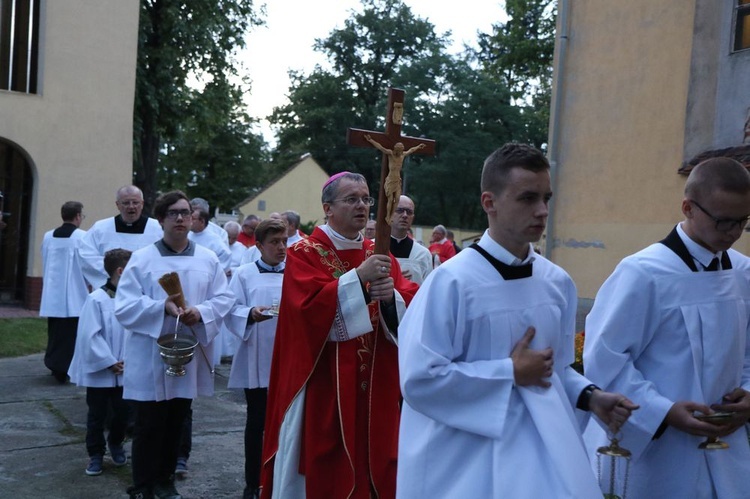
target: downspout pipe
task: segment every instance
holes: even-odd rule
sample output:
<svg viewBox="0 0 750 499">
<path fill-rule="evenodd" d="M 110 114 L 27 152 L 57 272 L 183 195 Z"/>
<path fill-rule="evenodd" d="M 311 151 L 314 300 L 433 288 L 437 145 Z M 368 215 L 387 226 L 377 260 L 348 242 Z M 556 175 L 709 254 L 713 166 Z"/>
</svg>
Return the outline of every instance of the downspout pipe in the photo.
<svg viewBox="0 0 750 499">
<path fill-rule="evenodd" d="M 550 166 L 550 173 L 553 193 L 557 192 L 559 169 L 559 156 L 560 116 L 563 100 L 563 77 L 567 52 L 568 32 L 569 0 L 559 0 L 558 9 L 557 58 L 552 72 L 556 83 L 553 87 L 553 93 L 551 101 L 551 109 L 549 129 L 547 155 Z M 549 202 L 546 236 L 546 243 L 544 247 L 544 256 L 550 260 L 555 240 L 555 196 Z"/>
</svg>

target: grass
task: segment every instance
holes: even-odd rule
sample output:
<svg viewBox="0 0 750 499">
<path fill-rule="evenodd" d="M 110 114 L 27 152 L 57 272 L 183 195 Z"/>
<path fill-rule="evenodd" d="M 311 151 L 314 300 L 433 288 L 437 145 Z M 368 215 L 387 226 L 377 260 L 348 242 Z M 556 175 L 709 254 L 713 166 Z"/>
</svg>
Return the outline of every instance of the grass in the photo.
<svg viewBox="0 0 750 499">
<path fill-rule="evenodd" d="M 19 318 L 17 319 L 0 319 L 0 358 L 15 357 L 37 353 L 45 351 L 47 342 L 47 320 L 42 318 Z"/>
</svg>

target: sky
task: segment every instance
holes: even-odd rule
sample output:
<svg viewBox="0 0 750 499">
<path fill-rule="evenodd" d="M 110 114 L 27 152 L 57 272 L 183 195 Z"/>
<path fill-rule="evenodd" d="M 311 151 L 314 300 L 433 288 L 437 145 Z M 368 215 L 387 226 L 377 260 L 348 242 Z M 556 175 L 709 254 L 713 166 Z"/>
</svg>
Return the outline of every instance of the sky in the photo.
<svg viewBox="0 0 750 499">
<path fill-rule="evenodd" d="M 344 27 L 344 21 L 350 17 L 351 10 L 361 11 L 359 0 L 266 0 L 266 26 L 255 28 L 246 38 L 247 48 L 238 54 L 252 83 L 251 93 L 246 100 L 251 116 L 261 119 L 271 114 L 273 108 L 286 104 L 286 95 L 289 87 L 288 70 L 293 69 L 309 73 L 317 63 L 326 66 L 326 60 L 322 54 L 313 51 L 312 46 L 316 38 L 326 39 L 332 30 Z M 404 0 L 415 15 L 428 20 L 434 25 L 438 34 L 451 30 L 453 45 L 450 51 L 459 53 L 464 43 L 475 46 L 478 31 L 490 33 L 493 25 L 504 20 L 504 0 L 463 0 L 459 3 L 439 0 Z M 267 142 L 274 142 L 268 123 L 261 120 L 261 130 Z M 460 4 L 461 12 L 456 8 Z"/>
</svg>

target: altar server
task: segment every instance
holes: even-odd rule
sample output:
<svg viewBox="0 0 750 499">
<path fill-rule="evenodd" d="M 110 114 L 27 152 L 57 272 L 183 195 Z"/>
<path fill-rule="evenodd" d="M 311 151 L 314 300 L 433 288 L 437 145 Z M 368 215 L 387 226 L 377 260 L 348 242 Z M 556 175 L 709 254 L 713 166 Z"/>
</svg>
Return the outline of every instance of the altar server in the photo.
<svg viewBox="0 0 750 499">
<path fill-rule="evenodd" d="M 684 218 L 666 238 L 623 260 L 600 289 L 586 324 L 584 364 L 587 377 L 603 387 L 620 391 L 643 406 L 622 429 L 622 445 L 633 451 L 627 494 L 633 497 L 728 498 L 750 497 L 744 478 L 750 474 L 750 447 L 744 426 L 750 417 L 750 294 L 748 258 L 730 248 L 743 232 L 750 214 L 750 174 L 740 163 L 728 158 L 712 158 L 694 167 L 686 183 L 681 207 Z M 592 453 L 607 438 L 599 428 L 590 427 L 585 434 Z M 728 449 L 704 451 L 697 447 L 708 437 L 720 437 L 730 445 Z M 731 418 L 719 426 L 695 418 L 716 411 L 734 413 Z"/>
<path fill-rule="evenodd" d="M 74 352 L 79 315 L 88 294 L 88 289 L 81 270 L 80 261 L 77 255 L 77 250 L 86 232 L 79 228 L 84 217 L 82 203 L 75 201 L 68 201 L 61 206 L 62 226 L 45 233 L 41 247 L 43 271 L 43 284 L 39 316 L 48 318 L 48 341 L 44 361 L 46 366 L 58 382 L 65 383 L 68 378 L 68 371 Z"/>
<path fill-rule="evenodd" d="M 275 219 L 261 221 L 256 230 L 256 245 L 260 250 L 261 258 L 255 262 L 240 267 L 230 281 L 230 288 L 238 300 L 226 322 L 227 328 L 242 341 L 233 360 L 228 384 L 229 388 L 244 388 L 247 405 L 247 414 L 245 432 L 245 482 L 244 499 L 257 499 L 259 495 L 261 456 L 269 375 L 284 273 L 287 237 L 287 227 L 283 221 Z"/>
<path fill-rule="evenodd" d="M 534 252 L 531 243 L 538 241 L 545 228 L 551 191 L 549 165 L 542 153 L 528 145 L 511 143 L 495 151 L 485 160 L 481 180 L 481 206 L 487 214 L 489 228 L 477 244 L 449 259 L 430 274 L 409 307 L 399 330 L 399 362 L 401 387 L 404 399 L 399 442 L 397 496 L 404 499 L 453 498 L 553 498 L 601 499 L 602 493 L 590 466 L 581 436 L 580 421 L 589 410 L 615 430 L 637 406 L 620 395 L 601 391 L 569 366 L 573 362 L 576 289 L 570 277 L 559 267 Z"/>
<path fill-rule="evenodd" d="M 134 252 L 122 276 L 115 300 L 115 316 L 128 331 L 125 348 L 124 398 L 134 400 L 136 409 L 135 432 L 132 447 L 133 486 L 130 490 L 131 497 L 153 494 L 160 497 L 177 496 L 173 481 L 182 422 L 191 407 L 192 399 L 200 395 L 212 395 L 214 386 L 211 362 L 213 340 L 219 332 L 220 323 L 234 304 L 234 297 L 228 289 L 226 277 L 215 253 L 188 240 L 188 233 L 191 223 L 191 211 L 188 198 L 181 191 L 172 191 L 161 196 L 155 201 L 154 212 L 164 230 L 164 237 L 155 243 Z M 173 335 L 177 330 L 194 334 L 199 342 L 192 361 L 185 366 L 186 374 L 180 378 L 166 375 L 166 366 L 160 357 L 157 341 L 162 335 Z M 159 283 L 161 277 L 174 271 L 179 277 L 187 307 L 179 307 L 175 302 L 179 294 L 168 295 Z"/>
<path fill-rule="evenodd" d="M 122 376 L 124 368 L 123 356 L 125 331 L 114 316 L 114 298 L 119 280 L 131 255 L 129 250 L 115 249 L 106 252 L 104 256 L 105 269 L 110 277 L 105 285 L 89 294 L 83 307 L 78 326 L 75 351 L 69 373 L 72 382 L 86 388 L 86 400 L 88 408 L 86 440 L 89 463 L 85 471 L 88 476 L 95 476 L 102 473 L 105 448 L 109 447 L 111 459 L 115 466 L 127 465 L 127 458 L 122 445 L 128 420 L 128 407 L 123 400 Z M 105 442 L 104 432 L 108 411 L 111 406 L 109 433 Z"/>
</svg>

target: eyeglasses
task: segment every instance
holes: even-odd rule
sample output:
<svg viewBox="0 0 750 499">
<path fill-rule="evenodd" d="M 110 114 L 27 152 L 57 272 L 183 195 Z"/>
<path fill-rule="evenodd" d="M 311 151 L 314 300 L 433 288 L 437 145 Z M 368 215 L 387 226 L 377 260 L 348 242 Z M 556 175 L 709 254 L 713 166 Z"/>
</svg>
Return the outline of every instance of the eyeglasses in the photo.
<svg viewBox="0 0 750 499">
<path fill-rule="evenodd" d="M 375 199 L 368 196 L 360 197 L 352 196 L 335 200 L 333 202 L 340 201 L 344 203 L 349 206 L 353 206 L 357 205 L 360 201 L 367 206 L 373 206 L 375 203 Z"/>
<path fill-rule="evenodd" d="M 143 202 L 141 201 L 117 201 L 118 204 L 122 206 L 129 207 L 133 206 L 132 207 L 138 206 Z"/>
<path fill-rule="evenodd" d="M 711 214 L 698 203 L 692 199 L 691 202 L 710 218 L 714 221 L 716 230 L 722 232 L 728 232 L 732 230 L 736 227 L 744 228 L 750 219 L 750 216 L 744 217 L 739 219 L 719 218 L 716 217 Z"/>
<path fill-rule="evenodd" d="M 398 207 L 400 208 L 396 208 L 395 212 L 400 215 L 405 213 L 406 214 L 409 216 L 415 215 L 414 214 L 414 210 L 406 208 L 404 208 Z"/>
<path fill-rule="evenodd" d="M 191 211 L 186 209 L 182 209 L 184 210 L 168 210 L 166 213 L 166 218 L 173 220 L 177 219 L 178 217 L 187 218 L 191 216 Z"/>
</svg>

